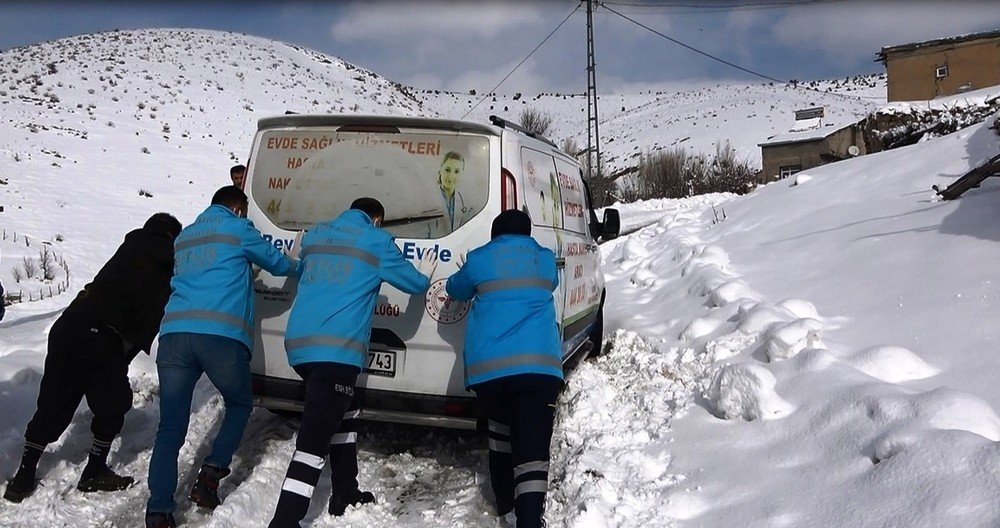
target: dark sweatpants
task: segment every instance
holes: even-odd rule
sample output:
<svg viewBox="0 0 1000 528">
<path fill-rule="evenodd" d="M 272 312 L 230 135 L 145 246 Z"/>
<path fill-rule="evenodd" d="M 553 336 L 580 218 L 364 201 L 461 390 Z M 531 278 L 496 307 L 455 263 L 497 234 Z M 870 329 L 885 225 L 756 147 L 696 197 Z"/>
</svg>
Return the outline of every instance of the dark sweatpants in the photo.
<svg viewBox="0 0 1000 528">
<path fill-rule="evenodd" d="M 56 441 L 68 427 L 81 401 L 85 396 L 93 415 L 91 430 L 96 441 L 109 443 L 121 432 L 125 415 L 132 405 L 132 393 L 127 374 L 130 359 L 125 351 L 121 337 L 111 328 L 81 314 L 65 313 L 54 323 L 48 338 L 48 349 L 37 402 L 37 409 L 25 432 L 25 441 L 41 446 Z"/>
<path fill-rule="evenodd" d="M 553 428 L 555 405 L 563 381 L 556 377 L 538 374 L 519 374 L 491 380 L 472 387 L 488 418 L 489 438 L 489 461 L 491 484 L 496 498 L 498 513 L 503 516 L 513 508 L 517 518 L 517 528 L 541 528 L 547 490 L 550 442 Z"/>
<path fill-rule="evenodd" d="M 332 362 L 316 362 L 297 365 L 293 368 L 306 382 L 305 404 L 296 442 L 296 450 L 289 465 L 270 528 L 299 527 L 299 523 L 305 516 L 327 456 L 330 460 L 333 495 L 350 497 L 358 490 L 357 473 L 357 425 L 360 403 L 353 393 L 359 371 L 358 367 Z"/>
</svg>

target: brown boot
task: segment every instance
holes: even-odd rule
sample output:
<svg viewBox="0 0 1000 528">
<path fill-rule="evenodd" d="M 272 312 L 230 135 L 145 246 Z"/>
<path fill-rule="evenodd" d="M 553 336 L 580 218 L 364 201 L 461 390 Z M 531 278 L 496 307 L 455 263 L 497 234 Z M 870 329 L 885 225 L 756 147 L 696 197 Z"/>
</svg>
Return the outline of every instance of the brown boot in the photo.
<svg viewBox="0 0 1000 528">
<path fill-rule="evenodd" d="M 203 465 L 200 471 L 196 482 L 192 488 L 188 498 L 202 508 L 214 509 L 220 505 L 221 501 L 218 495 L 218 490 L 221 480 L 230 474 L 230 470 L 208 465 Z"/>
</svg>

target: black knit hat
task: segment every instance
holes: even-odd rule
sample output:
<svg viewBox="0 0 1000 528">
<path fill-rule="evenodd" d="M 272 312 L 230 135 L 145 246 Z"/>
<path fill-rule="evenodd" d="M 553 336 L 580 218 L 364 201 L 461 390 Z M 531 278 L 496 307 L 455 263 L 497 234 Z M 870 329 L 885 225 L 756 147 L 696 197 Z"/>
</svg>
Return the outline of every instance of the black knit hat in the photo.
<svg viewBox="0 0 1000 528">
<path fill-rule="evenodd" d="M 497 238 L 498 236 L 510 234 L 523 235 L 527 236 L 531 234 L 531 219 L 527 214 L 519 210 L 511 209 L 502 212 L 495 218 L 492 224 L 491 235 L 491 239 Z"/>
<path fill-rule="evenodd" d="M 180 222 L 170 214 L 161 212 L 153 215 L 145 222 L 143 228 L 149 232 L 168 235 L 171 239 L 175 239 L 182 229 Z"/>
</svg>

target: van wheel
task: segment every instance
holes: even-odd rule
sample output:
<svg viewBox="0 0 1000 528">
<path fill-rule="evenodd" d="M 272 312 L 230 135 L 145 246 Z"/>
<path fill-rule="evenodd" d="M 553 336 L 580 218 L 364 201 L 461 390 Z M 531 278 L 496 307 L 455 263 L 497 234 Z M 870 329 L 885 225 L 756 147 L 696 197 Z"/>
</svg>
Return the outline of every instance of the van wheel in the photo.
<svg viewBox="0 0 1000 528">
<path fill-rule="evenodd" d="M 301 418 L 302 414 L 301 412 L 293 411 L 289 410 L 279 409 L 267 408 L 268 411 L 273 414 L 285 418 Z"/>
<path fill-rule="evenodd" d="M 588 357 L 597 357 L 606 353 L 603 332 L 604 328 L 603 319 L 603 303 L 598 312 L 597 316 L 589 334 L 588 339 L 593 345 Z"/>
</svg>

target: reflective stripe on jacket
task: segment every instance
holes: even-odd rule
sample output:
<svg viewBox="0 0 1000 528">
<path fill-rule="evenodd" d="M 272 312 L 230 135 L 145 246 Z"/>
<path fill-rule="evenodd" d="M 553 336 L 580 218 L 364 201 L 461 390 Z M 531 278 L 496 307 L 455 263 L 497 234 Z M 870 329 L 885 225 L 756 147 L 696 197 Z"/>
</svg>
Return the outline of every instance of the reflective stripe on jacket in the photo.
<svg viewBox="0 0 1000 528">
<path fill-rule="evenodd" d="M 335 219 L 316 225 L 303 236 L 300 256 L 303 269 L 286 331 L 285 344 L 290 366 L 311 362 L 333 362 L 363 367 L 367 355 L 374 309 L 381 283 L 386 282 L 406 293 L 417 294 L 428 290 L 429 280 L 404 258 L 390 233 L 375 226 L 364 212 L 352 209 L 345 212 Z"/>
<path fill-rule="evenodd" d="M 298 272 L 298 263 L 284 255 L 267 242 L 249 220 L 239 217 L 223 205 L 212 205 L 197 217 L 194 223 L 184 228 L 174 243 L 175 258 L 174 275 L 171 281 L 171 293 L 160 328 L 160 335 L 183 332 L 216 335 L 236 339 L 252 349 L 254 309 L 251 262 L 277 276 L 295 276 Z"/>
<path fill-rule="evenodd" d="M 447 294 L 458 300 L 472 300 L 472 307 L 467 322 L 464 352 L 466 387 L 501 377 L 527 373 L 546 374 L 562 378 L 561 344 L 552 292 L 559 286 L 554 252 L 540 246 L 528 235 L 502 235 L 469 253 L 466 264 L 446 282 Z"/>
</svg>

